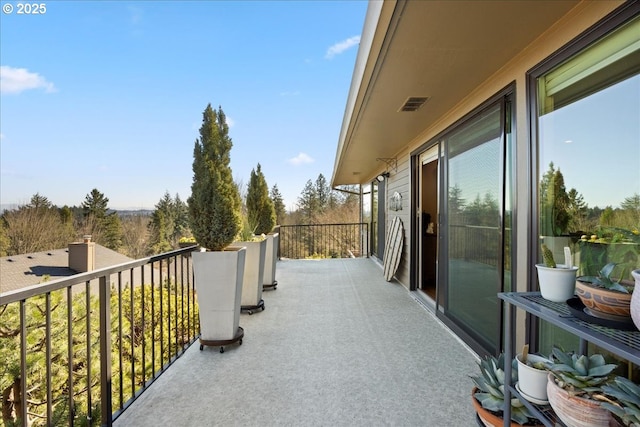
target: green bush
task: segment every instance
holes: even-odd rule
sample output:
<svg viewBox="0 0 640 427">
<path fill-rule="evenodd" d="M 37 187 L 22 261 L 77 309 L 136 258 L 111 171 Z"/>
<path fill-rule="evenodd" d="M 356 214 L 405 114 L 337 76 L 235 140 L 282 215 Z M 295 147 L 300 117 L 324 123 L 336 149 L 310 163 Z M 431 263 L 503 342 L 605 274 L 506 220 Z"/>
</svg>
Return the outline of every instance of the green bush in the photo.
<svg viewBox="0 0 640 427">
<path fill-rule="evenodd" d="M 188 200 L 189 219 L 192 232 L 198 243 L 205 248 L 215 251 L 220 251 L 234 241 L 240 227 L 240 216 L 241 202 L 237 188 L 234 183 L 230 166 L 230 153 L 232 146 L 232 141 L 228 134 L 228 127 L 225 116 L 221 108 L 213 110 L 210 103 L 203 113 L 203 121 L 200 131 L 200 138 L 196 139 L 194 151 L 192 193 Z"/>
</svg>

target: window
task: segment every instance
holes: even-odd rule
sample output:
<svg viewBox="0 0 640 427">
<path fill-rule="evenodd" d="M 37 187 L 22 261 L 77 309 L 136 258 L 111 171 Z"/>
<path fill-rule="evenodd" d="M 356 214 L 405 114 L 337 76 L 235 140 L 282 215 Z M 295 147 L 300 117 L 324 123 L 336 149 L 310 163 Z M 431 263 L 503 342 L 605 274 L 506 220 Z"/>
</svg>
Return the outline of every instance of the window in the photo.
<svg viewBox="0 0 640 427">
<path fill-rule="evenodd" d="M 563 247 L 571 247 L 573 263 L 579 267 L 578 275 L 595 275 L 606 263 L 617 263 L 616 276 L 632 280 L 630 270 L 640 267 L 640 17 L 636 16 L 566 60 L 550 66 L 535 77 L 538 156 L 537 184 L 538 248 L 544 243 L 552 249 L 557 262 L 564 262 Z M 558 341 L 543 331 L 542 337 Z"/>
</svg>

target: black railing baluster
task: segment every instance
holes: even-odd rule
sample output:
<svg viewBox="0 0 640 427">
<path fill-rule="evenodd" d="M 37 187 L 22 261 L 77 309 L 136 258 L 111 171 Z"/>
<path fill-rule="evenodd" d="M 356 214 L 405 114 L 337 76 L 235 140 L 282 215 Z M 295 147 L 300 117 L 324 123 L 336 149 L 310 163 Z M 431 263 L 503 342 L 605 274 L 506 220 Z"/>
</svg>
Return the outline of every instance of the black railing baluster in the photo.
<svg viewBox="0 0 640 427">
<path fill-rule="evenodd" d="M 87 361 L 86 365 L 87 369 L 87 391 L 88 395 L 87 404 L 87 423 L 90 427 L 92 424 L 91 418 L 92 410 L 91 412 L 92 404 L 91 381 L 91 363 L 92 359 L 91 354 L 91 337 L 90 330 L 91 324 L 90 289 L 90 281 L 86 281 L 85 284 L 86 324 L 86 343 Z"/>
<path fill-rule="evenodd" d="M 72 294 L 72 286 L 68 286 L 67 289 L 67 354 L 68 376 L 68 380 L 67 384 L 68 390 L 68 400 L 69 422 L 69 426 L 73 426 L 74 422 L 75 409 L 74 408 L 73 379 L 73 324 L 73 317 Z"/>
<path fill-rule="evenodd" d="M 131 355 L 131 397 L 135 396 L 136 385 L 135 376 L 135 320 L 135 316 L 134 309 L 135 305 L 134 294 L 134 277 L 135 279 L 134 269 L 130 269 L 130 326 L 131 334 L 130 338 L 131 348 L 130 347 Z"/>
<path fill-rule="evenodd" d="M 122 410 L 124 401 L 123 396 L 123 362 L 122 358 L 123 348 L 123 336 L 122 329 L 123 331 L 122 318 L 122 272 L 118 272 L 118 341 L 118 377 L 119 391 L 118 408 Z"/>
<path fill-rule="evenodd" d="M 100 348 L 100 389 L 101 423 L 108 426 L 112 424 L 112 368 L 111 327 L 110 315 L 111 313 L 110 305 L 111 297 L 111 290 L 109 282 L 109 276 L 103 276 L 99 278 L 99 312 Z"/>
<path fill-rule="evenodd" d="M 21 409 L 21 415 L 22 425 L 28 426 L 27 380 L 27 360 L 26 362 L 27 354 L 27 336 L 26 313 L 26 300 L 20 300 L 20 328 L 21 350 L 21 376 L 20 380 L 21 388 L 19 398 L 22 406 Z"/>
<path fill-rule="evenodd" d="M 52 400 L 52 394 L 51 390 L 52 386 L 52 382 L 51 375 L 52 377 L 51 366 L 52 354 L 51 331 L 51 293 L 47 292 L 45 295 L 45 311 L 46 315 L 45 322 L 46 362 L 46 381 L 47 389 L 46 393 L 47 399 L 47 424 L 50 425 L 53 423 Z"/>
</svg>

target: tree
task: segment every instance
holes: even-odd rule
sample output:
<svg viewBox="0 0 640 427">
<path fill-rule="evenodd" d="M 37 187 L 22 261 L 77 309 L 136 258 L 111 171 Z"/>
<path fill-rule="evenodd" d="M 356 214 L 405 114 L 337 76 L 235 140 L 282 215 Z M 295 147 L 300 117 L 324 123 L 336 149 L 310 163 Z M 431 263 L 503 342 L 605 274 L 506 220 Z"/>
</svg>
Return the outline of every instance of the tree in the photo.
<svg viewBox="0 0 640 427">
<path fill-rule="evenodd" d="M 273 202 L 269 197 L 268 187 L 264 176 L 261 170 L 261 166 L 258 162 L 257 168 L 251 171 L 250 180 L 248 185 L 246 198 L 247 214 L 250 226 L 255 227 L 254 234 L 266 234 L 272 231 L 276 221 L 276 216 Z"/>
<path fill-rule="evenodd" d="M 299 210 L 300 210 L 306 223 L 313 223 L 316 217 L 319 212 L 319 202 L 317 192 L 317 187 L 313 184 L 311 180 L 308 180 L 303 189 L 301 195 L 298 199 Z"/>
<path fill-rule="evenodd" d="M 203 113 L 203 121 L 200 130 L 200 138 L 196 139 L 194 150 L 192 194 L 188 199 L 188 208 L 191 228 L 194 236 L 199 244 L 211 250 L 220 251 L 234 241 L 239 229 L 241 219 L 240 215 L 241 201 L 238 191 L 234 183 L 230 163 L 230 153 L 232 146 L 232 141 L 228 134 L 228 127 L 225 116 L 220 106 L 217 111 L 213 110 L 210 103 Z"/>
<path fill-rule="evenodd" d="M 149 237 L 149 229 L 150 217 L 147 215 L 133 215 L 122 218 L 122 243 L 121 252 L 134 259 L 140 259 L 148 254 L 148 247 L 150 246 Z"/>
<path fill-rule="evenodd" d="M 105 197 L 103 193 L 94 188 L 85 198 L 85 201 L 81 205 L 85 218 L 89 216 L 93 216 L 99 219 L 106 217 L 108 210 L 108 205 L 109 199 Z"/>
<path fill-rule="evenodd" d="M 113 212 L 109 213 L 108 206 L 109 199 L 102 193 L 95 188 L 85 197 L 85 201 L 81 205 L 83 212 L 83 234 L 88 234 L 92 236 L 93 241 L 113 250 L 118 250 L 122 244 L 122 226 L 117 212 Z"/>
<path fill-rule="evenodd" d="M 276 218 L 276 224 L 284 224 L 285 217 L 286 215 L 286 211 L 284 203 L 283 198 L 276 184 L 275 183 L 271 189 L 271 200 L 273 201 Z"/>
<path fill-rule="evenodd" d="M 570 218 L 568 210 L 570 204 L 569 199 L 564 182 L 564 178 L 560 170 L 555 168 L 552 161 L 549 166 L 549 170 L 545 173 L 539 187 L 540 191 L 540 218 L 541 234 L 545 236 L 559 236 L 564 234 L 567 230 L 569 224 Z"/>
<path fill-rule="evenodd" d="M 50 203 L 47 198 L 36 193 L 27 205 L 21 206 L 14 210 L 6 211 L 3 215 L 4 236 L 7 255 L 12 255 L 30 253 L 66 247 L 73 239 L 73 228 L 63 220 L 64 217 L 55 206 Z"/>
<path fill-rule="evenodd" d="M 317 196 L 318 206 L 319 211 L 324 211 L 328 207 L 330 200 L 331 193 L 331 189 L 322 173 L 320 173 L 317 178 L 315 182 L 316 196 Z"/>
</svg>

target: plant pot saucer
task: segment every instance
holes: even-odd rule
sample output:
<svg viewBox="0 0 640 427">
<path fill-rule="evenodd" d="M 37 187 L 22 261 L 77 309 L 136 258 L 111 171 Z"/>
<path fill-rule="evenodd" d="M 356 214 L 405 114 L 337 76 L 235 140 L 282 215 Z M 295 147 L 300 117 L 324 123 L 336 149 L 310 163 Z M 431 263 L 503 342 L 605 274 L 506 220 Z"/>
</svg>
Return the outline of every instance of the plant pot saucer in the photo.
<svg viewBox="0 0 640 427">
<path fill-rule="evenodd" d="M 516 383 L 515 387 L 519 394 L 527 400 L 535 404 L 540 405 L 548 405 L 550 401 L 546 400 L 543 400 L 537 399 L 528 395 L 521 391 L 520 386 L 519 388 L 519 383 Z"/>
<path fill-rule="evenodd" d="M 628 330 L 632 331 L 636 330 L 634 323 L 630 317 L 618 316 L 607 314 L 595 313 L 594 311 L 587 308 L 578 297 L 574 297 L 567 300 L 566 302 L 572 314 L 577 318 L 586 322 L 621 330 Z"/>
</svg>

